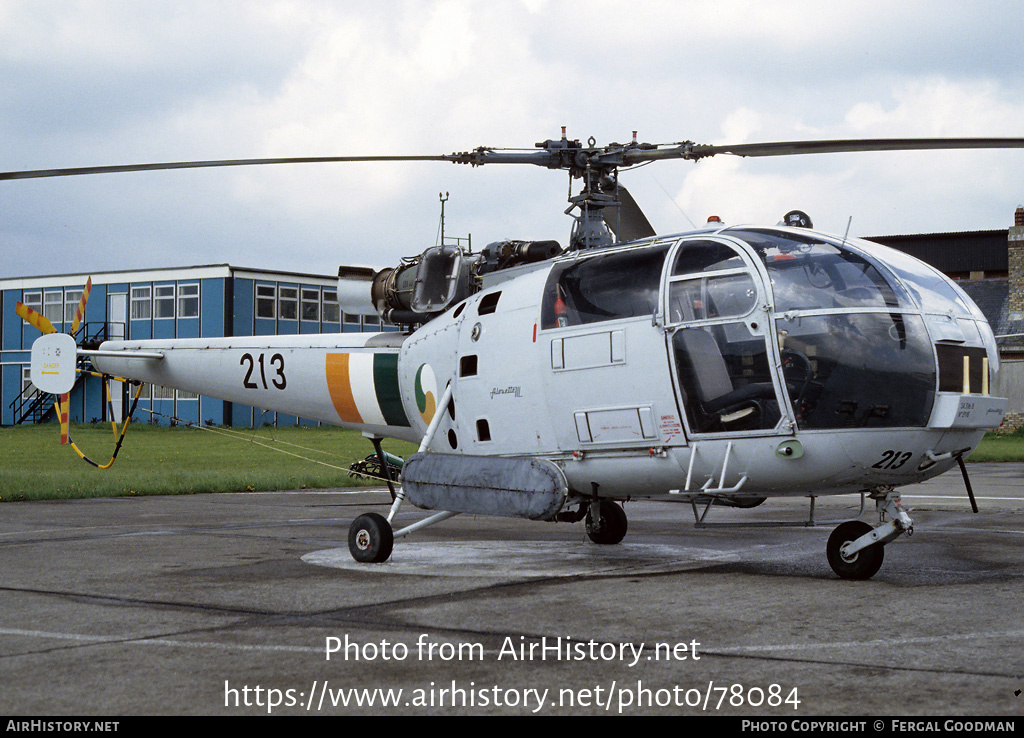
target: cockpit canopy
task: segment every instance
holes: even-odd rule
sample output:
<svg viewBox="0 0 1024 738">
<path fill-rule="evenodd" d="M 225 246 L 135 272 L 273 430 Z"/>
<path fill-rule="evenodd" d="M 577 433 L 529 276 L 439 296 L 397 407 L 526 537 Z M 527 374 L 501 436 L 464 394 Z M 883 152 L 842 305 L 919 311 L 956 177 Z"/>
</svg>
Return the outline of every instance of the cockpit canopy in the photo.
<svg viewBox="0 0 1024 738">
<path fill-rule="evenodd" d="M 984 366 L 994 372 L 998 364 L 992 333 L 979 310 L 953 282 L 932 267 L 893 249 L 857 239 L 837 239 L 804 229 L 733 227 L 658 240 L 647 246 L 611 250 L 557 262 L 550 273 L 542 306 L 541 325 L 545 330 L 642 316 L 662 325 L 667 333 L 679 390 L 691 432 L 765 431 L 788 419 L 804 429 L 859 427 L 919 427 L 927 425 L 937 391 L 960 391 L 966 366 L 977 389 Z"/>
</svg>

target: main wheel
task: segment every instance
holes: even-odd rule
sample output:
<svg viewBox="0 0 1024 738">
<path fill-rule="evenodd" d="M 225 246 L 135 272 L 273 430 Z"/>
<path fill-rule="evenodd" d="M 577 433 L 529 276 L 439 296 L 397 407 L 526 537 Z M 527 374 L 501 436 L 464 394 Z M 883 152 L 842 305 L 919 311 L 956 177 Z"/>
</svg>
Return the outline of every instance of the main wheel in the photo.
<svg viewBox="0 0 1024 738">
<path fill-rule="evenodd" d="M 596 521 L 592 512 L 592 507 L 588 512 L 586 518 L 586 528 L 588 536 L 596 544 L 616 544 L 622 541 L 626 534 L 628 526 L 627 516 L 620 506 L 612 501 L 602 500 L 599 504 L 600 513 Z"/>
<path fill-rule="evenodd" d="M 828 562 L 832 568 L 842 579 L 865 580 L 871 578 L 879 569 L 884 559 L 884 547 L 880 544 L 873 544 L 859 551 L 848 558 L 843 556 L 841 552 L 842 546 L 859 538 L 872 530 L 871 526 L 861 521 L 849 521 L 839 525 L 832 533 L 828 540 L 826 550 Z"/>
<path fill-rule="evenodd" d="M 348 541 L 351 555 L 356 561 L 366 563 L 377 563 L 386 561 L 391 555 L 394 540 L 392 528 L 388 521 L 382 516 L 376 513 L 368 513 L 359 516 L 352 523 L 349 530 Z"/>
</svg>

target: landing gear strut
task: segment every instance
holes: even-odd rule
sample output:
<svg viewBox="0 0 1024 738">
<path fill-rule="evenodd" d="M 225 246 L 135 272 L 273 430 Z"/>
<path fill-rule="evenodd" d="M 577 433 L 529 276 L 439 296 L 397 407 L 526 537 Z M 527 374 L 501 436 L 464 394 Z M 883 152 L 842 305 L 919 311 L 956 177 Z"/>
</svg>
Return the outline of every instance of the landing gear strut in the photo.
<svg viewBox="0 0 1024 738">
<path fill-rule="evenodd" d="M 392 553 L 395 537 L 402 536 L 458 514 L 454 512 L 441 512 L 394 532 L 391 523 L 405 499 L 404 488 L 394 489 L 387 471 L 386 458 L 380 446 L 380 439 L 372 435 L 367 435 L 373 443 L 382 467 L 385 471 L 393 501 L 387 518 L 375 513 L 368 513 L 358 516 L 350 525 L 348 539 L 350 553 L 355 560 L 362 563 L 378 563 L 386 561 Z M 438 428 L 441 419 L 445 414 L 440 409 L 448 407 L 452 397 L 453 386 L 450 382 L 446 387 L 445 391 L 419 448 L 420 454 L 426 450 Z"/>
<path fill-rule="evenodd" d="M 911 535 L 913 531 L 913 521 L 901 507 L 899 493 L 889 490 L 874 496 L 881 519 L 888 517 L 889 521 L 874 528 L 861 521 L 850 521 L 840 524 L 829 537 L 826 552 L 830 566 L 841 578 L 856 580 L 870 579 L 879 569 L 885 556 L 883 546 L 904 533 Z"/>
</svg>

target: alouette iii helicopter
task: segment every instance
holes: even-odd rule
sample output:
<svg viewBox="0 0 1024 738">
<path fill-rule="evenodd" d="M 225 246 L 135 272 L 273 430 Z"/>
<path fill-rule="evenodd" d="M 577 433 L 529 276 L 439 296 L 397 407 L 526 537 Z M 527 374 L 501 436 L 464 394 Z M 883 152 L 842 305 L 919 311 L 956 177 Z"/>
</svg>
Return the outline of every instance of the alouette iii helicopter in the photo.
<svg viewBox="0 0 1024 738">
<path fill-rule="evenodd" d="M 523 163 L 566 171 L 583 186 L 566 211 L 575 221 L 566 250 L 554 241 L 501 241 L 473 254 L 443 242 L 384 271 L 343 269 L 339 299 L 345 312 L 378 314 L 404 332 L 112 341 L 88 351 L 63 334 L 43 335 L 33 346 L 32 382 L 59 396 L 74 382 L 75 353 L 89 355 L 98 373 L 146 382 L 361 430 L 379 450 L 382 436 L 419 442 L 419 451 L 406 460 L 389 514 L 363 513 L 352 522 L 347 539 L 352 556 L 362 563 L 388 560 L 395 539 L 462 512 L 568 523 L 585 519 L 588 536 L 597 544 L 618 544 L 628 531 L 621 501 L 641 498 L 690 503 L 699 527 L 715 504 L 749 508 L 772 496 L 810 496 L 813 522 L 815 496 L 859 493 L 875 501 L 880 522 L 842 521 L 827 540 L 826 557 L 840 578 L 867 579 L 882 564 L 884 545 L 913 528 L 894 488 L 937 476 L 959 463 L 1002 418 L 1008 401 L 988 394 L 999 363 L 994 336 L 982 313 L 953 281 L 909 255 L 870 242 L 813 231 L 808 216 L 795 210 L 778 226 L 710 226 L 685 233 L 659 237 L 618 179 L 620 171 L 652 161 L 730 155 L 755 157 L 837 152 L 1024 147 L 1024 139 L 880 139 L 704 145 L 638 143 L 598 145 L 562 137 L 525 150 L 481 148 L 447 155 L 292 158 L 181 162 L 0 173 L 9 179 L 166 169 L 320 162 L 443 161 L 464 164 Z M 405 500 L 437 513 L 395 532 L 394 517 Z"/>
</svg>

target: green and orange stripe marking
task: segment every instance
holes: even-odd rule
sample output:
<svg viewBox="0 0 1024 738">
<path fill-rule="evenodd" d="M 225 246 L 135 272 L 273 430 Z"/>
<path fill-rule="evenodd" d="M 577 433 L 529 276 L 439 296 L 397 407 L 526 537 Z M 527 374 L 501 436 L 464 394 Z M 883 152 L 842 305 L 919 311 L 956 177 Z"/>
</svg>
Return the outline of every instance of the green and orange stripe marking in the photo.
<svg viewBox="0 0 1024 738">
<path fill-rule="evenodd" d="M 329 393 L 341 422 L 369 425 L 410 426 L 402 403 L 398 378 L 398 354 L 374 352 L 326 353 L 326 376 Z"/>
</svg>

